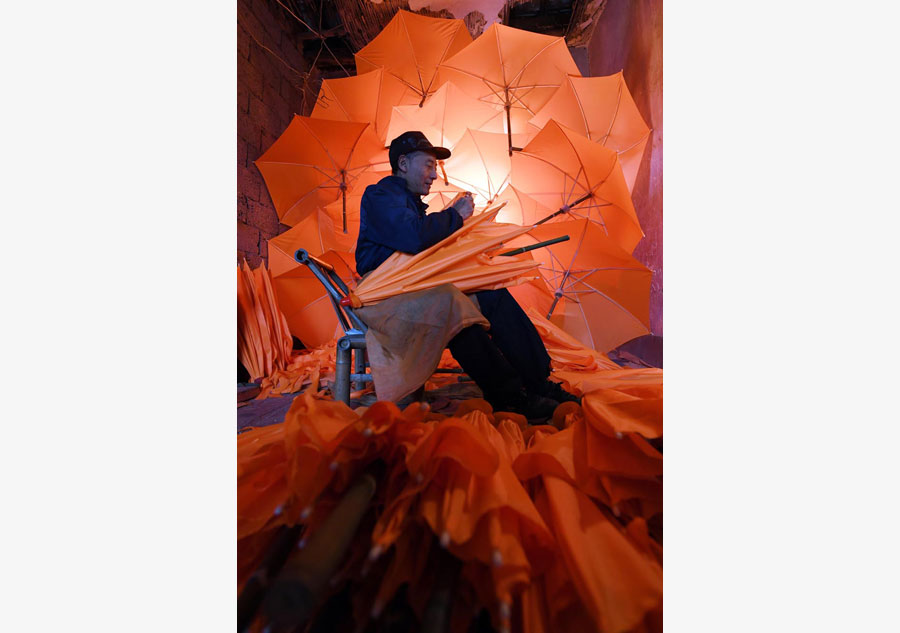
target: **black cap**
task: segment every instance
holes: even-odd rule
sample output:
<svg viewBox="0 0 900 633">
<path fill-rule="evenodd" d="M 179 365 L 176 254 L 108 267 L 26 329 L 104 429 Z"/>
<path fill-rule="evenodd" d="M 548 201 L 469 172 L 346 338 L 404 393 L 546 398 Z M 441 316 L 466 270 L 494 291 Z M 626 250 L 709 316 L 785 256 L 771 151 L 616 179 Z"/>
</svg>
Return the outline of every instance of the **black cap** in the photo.
<svg viewBox="0 0 900 633">
<path fill-rule="evenodd" d="M 396 171 L 399 156 L 417 151 L 422 151 L 430 153 L 438 159 L 441 160 L 451 157 L 451 151 L 445 148 L 433 146 L 421 131 L 407 131 L 394 139 L 390 144 L 389 153 L 389 160 L 392 169 Z"/>
</svg>

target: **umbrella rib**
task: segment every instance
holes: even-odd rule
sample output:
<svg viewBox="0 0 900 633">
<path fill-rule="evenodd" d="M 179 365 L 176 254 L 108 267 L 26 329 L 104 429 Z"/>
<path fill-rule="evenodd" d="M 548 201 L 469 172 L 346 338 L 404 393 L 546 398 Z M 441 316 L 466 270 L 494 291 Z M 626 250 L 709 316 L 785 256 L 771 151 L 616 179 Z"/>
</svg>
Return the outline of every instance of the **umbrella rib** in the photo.
<svg viewBox="0 0 900 633">
<path fill-rule="evenodd" d="M 590 138 L 590 127 L 587 118 L 580 96 L 578 92 L 575 88 L 574 82 L 572 82 L 571 77 L 567 76 L 570 86 L 575 96 L 575 100 L 578 106 L 584 123 L 588 138 Z"/>
<path fill-rule="evenodd" d="M 341 171 L 334 158 L 331 154 L 327 147 L 310 128 L 305 122 L 304 125 L 307 129 L 311 136 L 315 139 L 325 152 L 328 157 L 331 161 L 334 167 L 335 171 Z"/>
<path fill-rule="evenodd" d="M 559 39 L 554 39 L 549 43 L 538 51 L 526 62 L 525 62 L 512 80 L 515 81 L 533 61 L 545 51 L 552 46 L 558 43 Z M 498 39 L 499 41 L 499 34 Z M 504 75 L 505 78 L 505 72 Z"/>
<path fill-rule="evenodd" d="M 606 133 L 601 140 L 601 144 L 605 146 L 616 120 L 620 106 L 622 95 L 622 87 L 624 79 L 620 73 L 620 78 L 618 83 L 618 87 L 616 105 L 613 115 Z"/>
<path fill-rule="evenodd" d="M 620 303 L 612 298 L 607 294 L 595 288 L 589 284 L 585 283 L 586 286 L 598 294 L 598 295 L 614 305 L 622 312 L 641 324 L 646 329 L 648 329 L 644 323 L 629 310 Z"/>
<path fill-rule="evenodd" d="M 592 331 L 589 325 L 588 319 L 581 302 L 575 302 L 575 303 L 582 315 L 583 320 L 585 324 L 591 344 L 591 349 L 596 349 L 596 345 Z"/>
<path fill-rule="evenodd" d="M 629 146 L 625 148 L 616 150 L 620 155 L 632 149 L 638 145 L 646 139 L 647 139 L 652 131 L 652 129 L 648 129 L 648 131 L 636 141 Z"/>
<path fill-rule="evenodd" d="M 438 66 L 441 65 L 446 56 L 449 49 L 455 37 L 455 35 L 449 38 L 448 38 L 446 46 L 444 50 L 439 58 Z M 437 72 L 434 72 L 428 87 L 427 90 L 430 90 L 433 84 L 437 74 Z"/>
<path fill-rule="evenodd" d="M 405 20 L 402 20 L 404 32 L 407 38 L 416 70 L 416 72 L 419 82 L 420 90 L 417 91 L 420 96 L 425 97 L 426 94 L 419 67 L 418 61 L 416 57 L 416 52 L 412 42 L 408 27 Z"/>
</svg>

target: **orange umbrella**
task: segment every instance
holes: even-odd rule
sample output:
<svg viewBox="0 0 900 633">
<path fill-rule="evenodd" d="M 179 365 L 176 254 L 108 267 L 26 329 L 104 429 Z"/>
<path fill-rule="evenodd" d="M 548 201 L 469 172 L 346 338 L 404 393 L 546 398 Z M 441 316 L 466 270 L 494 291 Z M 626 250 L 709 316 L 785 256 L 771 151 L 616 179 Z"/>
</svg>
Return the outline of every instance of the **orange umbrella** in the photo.
<svg viewBox="0 0 900 633">
<path fill-rule="evenodd" d="M 496 203 L 506 202 L 506 205 L 497 217 L 499 222 L 506 222 L 525 226 L 534 224 L 541 219 L 547 217 L 555 212 L 556 208 L 548 208 L 533 198 L 520 191 L 511 184 L 504 188 L 502 192 L 496 199 Z"/>
<path fill-rule="evenodd" d="M 364 280 L 348 298 L 354 307 L 373 304 L 392 296 L 452 283 L 463 292 L 498 288 L 516 284 L 526 274 L 535 270 L 537 264 L 527 255 L 489 257 L 485 252 L 528 231 L 530 227 L 519 227 L 490 222 L 500 209 L 497 208 L 466 220 L 461 228 L 440 242 L 415 255 L 399 252 L 393 254 Z"/>
<path fill-rule="evenodd" d="M 400 9 L 377 36 L 355 54 L 358 75 L 381 66 L 419 96 L 419 106 L 439 87 L 440 83 L 435 81 L 436 68 L 443 60 L 466 47 L 472 40 L 463 20 L 434 18 L 423 16 Z"/>
<path fill-rule="evenodd" d="M 523 150 L 512 157 L 511 183 L 521 192 L 533 198 L 546 208 L 560 209 L 555 213 L 588 218 L 597 223 L 608 236 L 624 250 L 631 253 L 643 235 L 616 152 L 591 141 L 551 120 L 528 144 Z M 550 218 L 527 218 L 527 223 L 539 223 Z"/>
<path fill-rule="evenodd" d="M 415 92 L 394 76 L 379 68 L 363 74 L 348 77 L 323 80 L 311 116 L 315 118 L 373 123 L 374 131 L 380 142 L 384 144 L 393 108 L 405 104 L 412 104 L 415 109 L 420 99 Z M 395 135 L 386 138 L 392 139 Z"/>
<path fill-rule="evenodd" d="M 561 235 L 569 235 L 571 239 L 531 251 L 532 256 L 540 263 L 540 274 L 555 294 L 547 318 L 590 349 L 604 353 L 636 337 L 649 333 L 649 293 L 652 272 L 620 248 L 594 222 L 583 220 L 550 223 L 532 228 L 527 234 L 510 243 L 515 247 L 545 241 Z"/>
<path fill-rule="evenodd" d="M 490 104 L 499 110 L 505 112 L 508 137 L 508 153 L 512 154 L 513 134 L 526 132 L 529 121 L 546 103 L 568 75 L 581 76 L 563 37 L 554 37 L 517 29 L 494 23 L 471 44 L 442 63 L 439 70 L 439 82 L 451 81 L 475 98 Z"/>
<path fill-rule="evenodd" d="M 397 105 L 393 109 L 386 139 L 392 139 L 409 130 L 420 130 L 435 145 L 442 146 L 452 150 L 468 128 L 488 132 L 505 133 L 503 113 L 491 105 L 470 96 L 452 82 L 444 84 L 419 107 L 415 105 Z"/>
<path fill-rule="evenodd" d="M 620 71 L 613 75 L 602 77 L 568 77 L 542 109 L 531 119 L 531 123 L 542 129 L 551 119 L 582 134 L 591 140 L 616 151 L 630 192 L 632 190 L 645 148 L 651 131 L 640 114 Z"/>
<path fill-rule="evenodd" d="M 390 173 L 389 171 L 366 171 L 347 189 L 346 196 L 325 206 L 323 210 L 332 220 L 335 232 L 343 233 L 344 237 L 338 236 L 341 243 L 346 243 L 349 247 L 337 249 L 351 254 L 354 253 L 359 233 L 361 200 L 366 188 L 370 185 L 375 184 Z M 346 222 L 346 229 L 343 228 L 344 218 Z"/>
<path fill-rule="evenodd" d="M 386 161 L 386 151 L 375 136 L 368 123 L 326 120 L 295 115 L 288 127 L 266 152 L 255 163 L 262 174 L 281 222 L 292 226 L 319 207 L 344 198 L 347 190 L 362 173 Z"/>
<path fill-rule="evenodd" d="M 507 149 L 506 135 L 469 129 L 465 131 L 453 150 L 453 155 L 444 162 L 449 182 L 464 190 L 473 192 L 476 206 L 491 204 L 508 183 L 510 176 L 510 160 Z"/>
<path fill-rule="evenodd" d="M 237 268 L 237 289 L 238 357 L 250 375 L 250 380 L 256 380 L 270 375 L 278 369 L 284 369 L 291 360 L 292 343 L 287 321 L 279 306 L 268 271 L 262 265 L 252 272 L 245 259 L 242 267 Z"/>
<path fill-rule="evenodd" d="M 294 267 L 283 272 L 273 278 L 273 283 L 278 299 L 292 334 L 301 340 L 306 347 L 317 347 L 328 343 L 342 332 L 330 299 L 321 283 L 306 266 L 295 263 Z M 341 279 L 351 287 L 356 274 L 338 252 L 326 251 L 317 257 L 335 268 Z M 273 248 L 270 252 L 270 258 L 277 253 L 277 257 L 284 256 Z"/>
<path fill-rule="evenodd" d="M 356 244 L 356 235 L 349 231 L 345 233 L 339 229 L 340 211 L 336 217 L 320 209 L 316 209 L 313 213 L 283 233 L 268 240 L 269 266 L 273 275 L 277 276 L 298 266 L 293 256 L 297 249 L 302 248 L 314 256 L 319 256 L 330 250 L 338 252 L 349 265 L 353 259 L 351 254 Z M 359 221 L 357 211 L 355 219 L 357 230 Z M 348 223 L 352 223 L 352 215 L 348 214 Z"/>
</svg>

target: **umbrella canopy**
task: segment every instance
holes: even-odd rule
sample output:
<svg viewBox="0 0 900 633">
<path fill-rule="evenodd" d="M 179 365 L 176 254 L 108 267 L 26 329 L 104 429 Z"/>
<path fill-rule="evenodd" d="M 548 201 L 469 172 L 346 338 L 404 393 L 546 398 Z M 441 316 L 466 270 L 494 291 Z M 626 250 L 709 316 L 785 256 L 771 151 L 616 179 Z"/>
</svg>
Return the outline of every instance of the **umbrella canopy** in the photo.
<svg viewBox="0 0 900 633">
<path fill-rule="evenodd" d="M 427 96 L 436 91 L 440 84 L 435 78 L 437 66 L 445 59 L 466 47 L 473 41 L 462 19 L 431 18 L 400 9 L 375 38 L 355 54 L 357 73 L 362 74 L 374 69 L 382 67 L 419 96 L 419 105 L 423 104 Z"/>
<path fill-rule="evenodd" d="M 510 184 L 502 192 L 495 201 L 499 204 L 503 202 L 507 203 L 497 217 L 498 221 L 511 223 L 526 226 L 531 225 L 555 212 L 555 208 L 551 209 L 543 205 L 535 199 L 520 191 Z"/>
<path fill-rule="evenodd" d="M 409 130 L 420 130 L 435 145 L 442 146 L 452 150 L 468 128 L 488 132 L 505 133 L 504 114 L 491 105 L 470 96 L 452 82 L 444 83 L 433 95 L 427 99 L 422 107 L 415 105 L 398 105 L 393 107 L 386 139 L 392 139 Z"/>
<path fill-rule="evenodd" d="M 472 96 L 505 113 L 508 138 L 508 152 L 512 154 L 513 134 L 527 132 L 529 120 L 544 106 L 568 75 L 581 75 L 569 51 L 564 38 L 539 34 L 494 23 L 471 44 L 442 63 L 439 69 L 439 82 L 451 81 Z"/>
<path fill-rule="evenodd" d="M 312 213 L 319 207 L 345 197 L 346 192 L 364 172 L 386 162 L 386 151 L 375 136 L 368 123 L 326 120 L 295 115 L 288 127 L 265 153 L 254 162 L 262 174 L 280 221 L 291 226 Z"/>
<path fill-rule="evenodd" d="M 360 208 L 362 196 L 369 185 L 375 184 L 391 172 L 382 171 L 366 171 L 347 189 L 346 196 L 325 206 L 323 210 L 332 220 L 335 231 L 341 233 L 346 237 L 338 236 L 339 241 L 348 246 L 335 249 L 348 253 L 354 254 L 359 233 L 360 219 Z M 343 229 L 344 220 L 346 220 L 346 230 Z"/>
<path fill-rule="evenodd" d="M 633 188 L 639 166 L 651 131 L 641 115 L 625 83 L 622 71 L 613 75 L 602 77 L 568 77 L 541 110 L 529 121 L 541 129 L 551 119 L 584 135 L 591 140 L 616 151 L 630 192 Z"/>
<path fill-rule="evenodd" d="M 538 264 L 527 255 L 489 257 L 485 252 L 526 232 L 530 228 L 491 223 L 500 208 L 496 208 L 465 220 L 463 227 L 431 247 L 415 255 L 396 252 L 363 280 L 349 296 L 354 307 L 372 304 L 392 296 L 452 283 L 463 292 L 504 287 L 518 283 L 523 276 L 534 271 Z"/>
<path fill-rule="evenodd" d="M 448 181 L 464 190 L 473 192 L 475 205 L 480 206 L 492 203 L 509 182 L 511 165 L 507 149 L 507 139 L 505 134 L 499 134 L 468 129 L 463 135 L 454 148 L 452 156 L 444 161 Z"/>
<path fill-rule="evenodd" d="M 616 152 L 592 141 L 552 120 L 520 151 L 511 157 L 512 168 L 510 182 L 519 191 L 533 198 L 546 208 L 558 209 L 571 217 L 585 217 L 598 224 L 607 235 L 627 253 L 631 253 L 643 235 Z M 537 223 L 546 218 L 527 218 L 528 223 Z"/>
<path fill-rule="evenodd" d="M 341 333 L 340 325 L 328 295 L 321 283 L 308 268 L 295 262 L 295 266 L 273 277 L 273 285 L 278 299 L 278 303 L 286 318 L 290 333 L 299 338 L 306 347 L 318 347 L 327 343 Z M 328 250 L 317 257 L 334 267 L 341 279 L 352 288 L 355 273 L 339 252 Z M 278 247 L 270 247 L 270 257 L 283 257 L 284 253 L 278 251 Z"/>
<path fill-rule="evenodd" d="M 583 219 L 579 220 L 545 224 L 531 228 L 528 234 L 510 242 L 510 246 L 520 246 L 547 240 L 563 235 L 569 235 L 571 240 L 530 251 L 538 263 L 541 276 L 555 295 L 546 318 L 590 349 L 604 353 L 636 337 L 649 333 L 649 294 L 652 272 L 620 248 L 595 223 Z"/>
<path fill-rule="evenodd" d="M 419 95 L 405 84 L 381 68 L 355 76 L 331 79 L 323 79 L 311 117 L 333 120 L 373 123 L 374 132 L 379 141 L 384 143 L 394 107 L 409 103 L 418 110 Z M 386 137 L 392 139 L 395 135 Z"/>
</svg>

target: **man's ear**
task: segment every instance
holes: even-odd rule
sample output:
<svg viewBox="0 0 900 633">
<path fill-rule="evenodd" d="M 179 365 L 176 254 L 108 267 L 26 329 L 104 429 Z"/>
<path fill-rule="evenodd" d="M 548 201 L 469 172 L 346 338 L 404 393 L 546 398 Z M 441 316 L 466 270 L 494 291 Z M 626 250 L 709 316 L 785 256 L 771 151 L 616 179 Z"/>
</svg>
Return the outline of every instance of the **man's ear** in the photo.
<svg viewBox="0 0 900 633">
<path fill-rule="evenodd" d="M 405 154 L 398 157 L 397 163 L 399 172 L 406 172 L 408 169 L 408 155 Z"/>
</svg>

